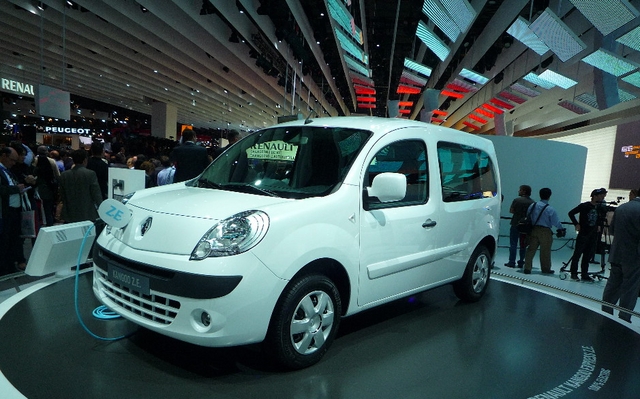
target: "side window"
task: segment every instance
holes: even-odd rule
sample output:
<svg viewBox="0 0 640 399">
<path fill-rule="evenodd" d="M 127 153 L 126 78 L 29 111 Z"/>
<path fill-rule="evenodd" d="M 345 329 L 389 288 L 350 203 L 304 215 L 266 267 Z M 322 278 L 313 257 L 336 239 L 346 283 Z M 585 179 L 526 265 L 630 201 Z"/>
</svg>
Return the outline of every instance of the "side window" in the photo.
<svg viewBox="0 0 640 399">
<path fill-rule="evenodd" d="M 375 199 L 369 204 L 371 209 L 377 209 L 400 206 L 421 204 L 426 202 L 428 198 L 428 173 L 425 142 L 419 140 L 406 140 L 393 143 L 381 149 L 373 158 L 370 163 L 365 175 L 365 186 L 370 186 L 375 176 L 384 172 L 400 173 L 405 175 L 407 180 L 407 192 L 405 198 L 397 202 L 385 203 L 379 203 Z"/>
<path fill-rule="evenodd" d="M 497 187 L 494 166 L 488 154 L 481 150 L 460 144 L 444 142 L 438 142 L 438 156 L 444 201 L 449 202 L 471 200 L 497 196 Z"/>
</svg>

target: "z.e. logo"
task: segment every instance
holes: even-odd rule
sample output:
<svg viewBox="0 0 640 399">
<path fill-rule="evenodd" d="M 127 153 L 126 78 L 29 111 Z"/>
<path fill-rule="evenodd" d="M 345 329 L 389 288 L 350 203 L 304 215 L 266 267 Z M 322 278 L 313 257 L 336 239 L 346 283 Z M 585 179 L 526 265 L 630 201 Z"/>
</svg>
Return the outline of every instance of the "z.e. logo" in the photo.
<svg viewBox="0 0 640 399">
<path fill-rule="evenodd" d="M 111 206 L 109 210 L 106 213 L 106 215 L 110 216 L 112 218 L 117 221 L 121 221 L 124 214 L 125 213 L 113 206 Z"/>
</svg>

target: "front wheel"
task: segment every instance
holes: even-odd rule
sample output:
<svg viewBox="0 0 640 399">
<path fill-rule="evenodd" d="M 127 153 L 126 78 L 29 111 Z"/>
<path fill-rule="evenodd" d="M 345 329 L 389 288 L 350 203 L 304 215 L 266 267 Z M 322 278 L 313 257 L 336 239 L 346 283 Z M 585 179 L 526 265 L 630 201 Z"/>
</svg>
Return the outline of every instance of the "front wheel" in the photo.
<svg viewBox="0 0 640 399">
<path fill-rule="evenodd" d="M 272 355 L 278 364 L 288 369 L 300 369 L 311 366 L 319 361 L 327 351 L 335 336 L 339 325 L 341 312 L 341 302 L 340 295 L 334 283 L 327 276 L 317 275 L 307 275 L 291 282 L 283 293 L 274 311 L 265 343 L 265 350 Z"/>
<path fill-rule="evenodd" d="M 476 302 L 484 295 L 489 281 L 491 258 L 489 250 L 483 246 L 478 246 L 472 254 L 469 260 L 464 273 L 461 279 L 453 283 L 454 292 L 459 299 L 469 302 Z"/>
</svg>

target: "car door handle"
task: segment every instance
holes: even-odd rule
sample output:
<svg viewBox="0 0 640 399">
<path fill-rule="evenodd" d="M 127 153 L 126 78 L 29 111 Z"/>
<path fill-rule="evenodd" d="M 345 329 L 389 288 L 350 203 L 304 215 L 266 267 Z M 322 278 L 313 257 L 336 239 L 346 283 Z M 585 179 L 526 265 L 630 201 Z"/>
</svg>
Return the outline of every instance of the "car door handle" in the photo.
<svg viewBox="0 0 640 399">
<path fill-rule="evenodd" d="M 423 228 L 427 228 L 436 226 L 437 222 L 430 219 L 427 219 L 422 225 Z"/>
</svg>

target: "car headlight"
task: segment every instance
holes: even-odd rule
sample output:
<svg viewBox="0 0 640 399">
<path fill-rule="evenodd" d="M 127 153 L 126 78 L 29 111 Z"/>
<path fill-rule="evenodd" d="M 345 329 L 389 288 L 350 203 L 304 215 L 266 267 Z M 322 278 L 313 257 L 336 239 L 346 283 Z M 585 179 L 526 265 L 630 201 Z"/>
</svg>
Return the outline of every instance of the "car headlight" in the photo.
<svg viewBox="0 0 640 399">
<path fill-rule="evenodd" d="M 190 256 L 190 260 L 200 260 L 210 257 L 217 257 L 235 255 L 245 252 L 257 245 L 266 234 L 269 226 L 269 219 L 267 214 L 258 210 L 250 210 L 242 212 L 220 221 L 207 231 L 195 247 Z"/>
</svg>

